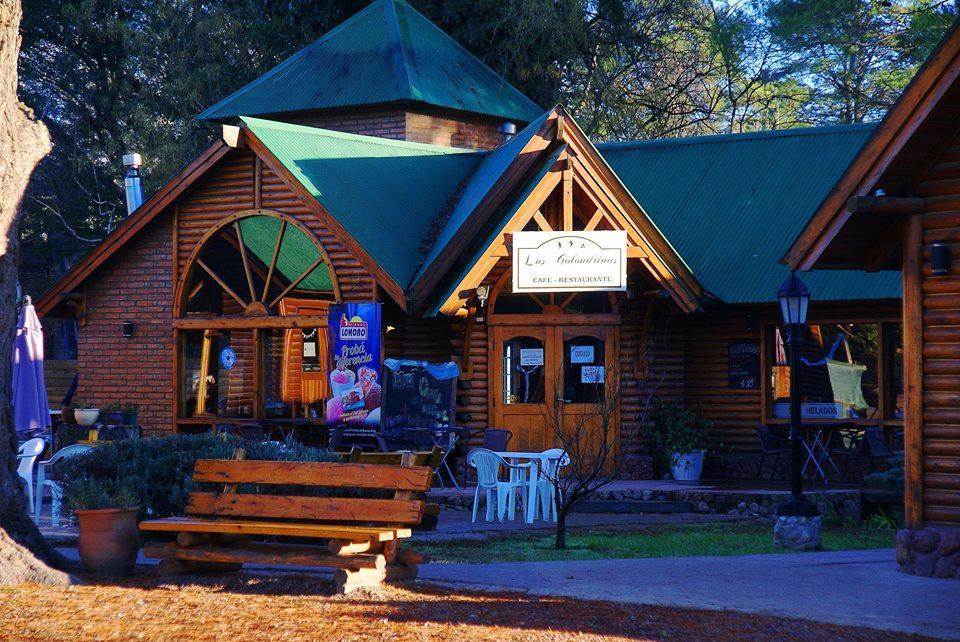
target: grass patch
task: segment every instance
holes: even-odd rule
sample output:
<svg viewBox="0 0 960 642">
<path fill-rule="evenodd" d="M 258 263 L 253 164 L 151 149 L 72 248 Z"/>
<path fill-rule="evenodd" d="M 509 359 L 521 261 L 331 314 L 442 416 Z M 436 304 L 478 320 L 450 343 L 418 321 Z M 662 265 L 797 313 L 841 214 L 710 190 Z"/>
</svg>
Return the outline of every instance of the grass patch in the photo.
<svg viewBox="0 0 960 642">
<path fill-rule="evenodd" d="M 753 521 L 676 527 L 652 527 L 637 531 L 587 532 L 568 533 L 566 551 L 555 550 L 553 535 L 518 535 L 500 539 L 417 542 L 416 548 L 430 555 L 432 561 L 443 562 L 479 563 L 505 561 L 583 560 L 613 558 L 683 557 L 692 556 L 724 556 L 788 552 L 772 546 L 772 525 Z M 863 527 L 825 527 L 822 532 L 823 550 L 858 550 L 893 547 L 895 530 Z"/>
</svg>

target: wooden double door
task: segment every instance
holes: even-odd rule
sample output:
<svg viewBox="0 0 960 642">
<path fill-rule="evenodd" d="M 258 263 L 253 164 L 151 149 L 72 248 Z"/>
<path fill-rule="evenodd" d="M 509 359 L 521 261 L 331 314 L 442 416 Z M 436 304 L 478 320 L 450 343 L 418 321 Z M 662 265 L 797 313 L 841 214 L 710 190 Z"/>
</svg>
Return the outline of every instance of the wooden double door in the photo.
<svg viewBox="0 0 960 642">
<path fill-rule="evenodd" d="M 580 432 L 584 447 L 597 447 L 604 432 L 599 410 L 601 405 L 616 398 L 618 382 L 617 372 L 619 336 L 619 327 L 615 325 L 582 326 L 570 325 L 526 325 L 522 326 L 490 326 L 491 380 L 489 406 L 491 427 L 506 428 L 514 433 L 508 448 L 515 451 L 540 451 L 561 445 L 556 433 L 559 428 L 569 435 Z M 619 409 L 613 412 L 606 431 L 608 443 L 619 434 Z"/>
</svg>

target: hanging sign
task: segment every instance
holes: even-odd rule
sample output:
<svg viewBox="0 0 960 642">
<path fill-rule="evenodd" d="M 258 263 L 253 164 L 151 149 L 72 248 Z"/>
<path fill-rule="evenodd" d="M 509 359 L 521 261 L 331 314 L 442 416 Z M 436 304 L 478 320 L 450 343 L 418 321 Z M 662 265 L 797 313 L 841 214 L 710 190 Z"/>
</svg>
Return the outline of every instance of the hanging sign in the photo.
<svg viewBox="0 0 960 642">
<path fill-rule="evenodd" d="M 728 345 L 728 387 L 736 389 L 759 389 L 760 373 L 760 348 L 758 342 L 735 342 Z"/>
<path fill-rule="evenodd" d="M 593 291 L 626 291 L 627 236 L 625 231 L 538 232 L 522 231 L 513 233 L 513 292 L 570 292 Z"/>
<path fill-rule="evenodd" d="M 377 303 L 331 304 L 329 308 L 328 337 L 330 367 L 330 385 L 333 397 L 327 403 L 327 423 L 362 424 L 379 427 L 381 414 L 381 304 Z"/>
</svg>

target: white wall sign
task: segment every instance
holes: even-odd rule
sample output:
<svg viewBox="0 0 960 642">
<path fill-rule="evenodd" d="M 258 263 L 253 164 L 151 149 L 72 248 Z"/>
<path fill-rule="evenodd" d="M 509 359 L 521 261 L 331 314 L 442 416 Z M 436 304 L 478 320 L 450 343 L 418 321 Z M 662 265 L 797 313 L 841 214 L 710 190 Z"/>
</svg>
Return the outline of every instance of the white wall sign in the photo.
<svg viewBox="0 0 960 642">
<path fill-rule="evenodd" d="M 513 292 L 568 292 L 591 291 L 626 291 L 626 280 L 627 236 L 625 231 L 542 232 L 522 231 L 513 233 Z"/>
<path fill-rule="evenodd" d="M 594 362 L 594 347 L 591 345 L 572 345 L 570 348 L 570 363 L 575 364 L 589 364 Z"/>
<path fill-rule="evenodd" d="M 544 350 L 541 348 L 520 348 L 520 366 L 542 366 L 544 363 Z"/>
</svg>

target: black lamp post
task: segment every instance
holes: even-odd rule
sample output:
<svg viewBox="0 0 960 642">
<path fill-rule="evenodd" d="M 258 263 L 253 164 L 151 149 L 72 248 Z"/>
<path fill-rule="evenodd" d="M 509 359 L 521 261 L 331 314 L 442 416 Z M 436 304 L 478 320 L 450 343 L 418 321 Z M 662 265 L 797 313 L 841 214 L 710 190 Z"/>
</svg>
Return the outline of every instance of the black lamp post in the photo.
<svg viewBox="0 0 960 642">
<path fill-rule="evenodd" d="M 820 514 L 815 506 L 807 501 L 802 492 L 802 442 L 800 400 L 801 394 L 801 352 L 810 296 L 810 291 L 793 271 L 778 290 L 778 296 L 784 328 L 787 334 L 789 350 L 790 385 L 790 434 L 789 438 L 791 454 L 791 499 L 778 507 L 778 516 L 814 517 Z"/>
</svg>

